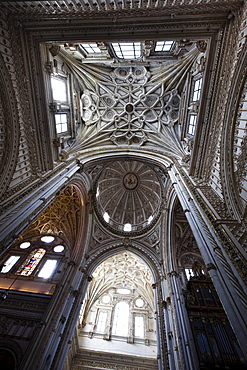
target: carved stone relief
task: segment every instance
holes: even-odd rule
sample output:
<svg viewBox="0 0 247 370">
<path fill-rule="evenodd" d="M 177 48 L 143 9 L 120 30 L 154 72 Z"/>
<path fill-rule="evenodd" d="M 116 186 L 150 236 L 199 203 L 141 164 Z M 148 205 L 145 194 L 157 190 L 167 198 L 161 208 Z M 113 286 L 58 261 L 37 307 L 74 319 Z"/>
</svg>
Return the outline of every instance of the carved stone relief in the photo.
<svg viewBox="0 0 247 370">
<path fill-rule="evenodd" d="M 39 216 L 37 220 L 32 223 L 22 236 L 22 238 L 26 238 L 32 236 L 43 234 L 50 234 L 57 235 L 63 239 L 66 242 L 67 246 L 74 246 L 79 234 L 82 227 L 83 221 L 83 209 L 82 200 L 78 192 L 75 187 L 70 186 L 62 192 L 43 213 Z"/>
</svg>

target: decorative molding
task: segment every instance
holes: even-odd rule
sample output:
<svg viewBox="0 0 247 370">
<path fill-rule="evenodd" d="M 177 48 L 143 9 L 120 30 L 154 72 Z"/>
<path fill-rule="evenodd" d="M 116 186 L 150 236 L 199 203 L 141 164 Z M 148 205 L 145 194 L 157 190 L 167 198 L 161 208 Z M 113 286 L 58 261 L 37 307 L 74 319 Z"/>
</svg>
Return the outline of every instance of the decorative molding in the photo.
<svg viewBox="0 0 247 370">
<path fill-rule="evenodd" d="M 75 186 L 68 186 L 46 209 L 28 228 L 22 235 L 23 238 L 27 238 L 31 236 L 46 234 L 50 234 L 57 235 L 64 240 L 67 246 L 71 248 L 75 245 L 81 230 L 84 219 L 83 204 L 80 195 Z"/>
<path fill-rule="evenodd" d="M 96 0 L 94 3 L 83 0 L 78 1 L 74 0 L 71 0 L 69 4 L 65 1 L 61 1 L 57 4 L 49 3 L 49 8 L 41 3 L 31 5 L 27 4 L 24 9 L 22 2 L 17 1 L 14 3 L 11 1 L 4 1 L 2 7 L 2 11 L 18 15 L 20 19 L 27 19 L 33 16 L 33 18 L 51 18 L 53 14 L 64 18 L 66 15 L 71 17 L 76 16 L 84 17 L 87 15 L 94 16 L 95 14 L 99 17 L 105 15 L 105 13 L 116 15 L 120 14 L 127 16 L 139 15 L 147 11 L 152 15 L 159 13 L 163 15 L 167 13 L 171 18 L 182 13 L 185 13 L 193 11 L 202 14 L 207 10 L 207 12 L 225 12 L 236 9 L 243 3 L 239 0 L 205 0 L 202 6 L 201 0 L 191 0 L 189 3 L 181 0 L 171 0 L 158 1 L 154 3 L 139 0 L 135 2 L 126 4 L 124 3 L 119 3 L 115 0 L 110 2 L 111 1 Z M 120 12 L 124 10 L 127 14 Z"/>
</svg>

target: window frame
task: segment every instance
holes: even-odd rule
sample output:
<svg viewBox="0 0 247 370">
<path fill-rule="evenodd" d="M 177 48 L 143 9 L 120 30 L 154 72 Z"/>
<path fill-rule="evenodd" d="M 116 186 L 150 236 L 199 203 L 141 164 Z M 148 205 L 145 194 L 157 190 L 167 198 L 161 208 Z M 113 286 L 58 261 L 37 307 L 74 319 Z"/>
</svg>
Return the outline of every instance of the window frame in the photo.
<svg viewBox="0 0 247 370">
<path fill-rule="evenodd" d="M 143 313 L 139 312 L 135 312 L 133 315 L 133 328 L 134 338 L 141 339 L 145 339 L 145 315 Z M 141 318 L 143 319 L 143 323 L 141 324 L 143 324 L 142 328 L 143 332 L 143 336 L 140 336 L 136 335 L 136 320 L 137 318 Z"/>
<path fill-rule="evenodd" d="M 59 265 L 66 252 L 66 246 L 62 252 L 54 252 L 53 249 L 56 245 L 45 245 L 42 242 L 38 243 L 36 242 L 32 243 L 32 241 L 30 247 L 23 249 L 19 248 L 21 243 L 17 245 L 7 254 L 2 258 L 0 264 L 3 265 L 13 256 L 17 256 L 20 258 L 16 262 L 11 268 L 8 272 L 0 272 L 0 274 L 12 274 L 23 278 L 27 278 L 34 277 L 38 279 L 42 279 L 46 280 L 49 279 L 53 279 L 54 276 L 59 268 Z M 19 273 L 18 272 L 24 264 L 26 260 L 28 260 L 34 251 L 40 249 L 44 249 L 45 253 L 44 254 L 31 273 L 31 274 L 27 275 Z M 55 267 L 51 276 L 47 277 L 39 277 L 38 275 L 48 260 L 56 260 L 57 262 Z"/>
<path fill-rule="evenodd" d="M 3 266 L 1 270 L 1 273 L 6 274 L 11 273 L 14 268 L 15 267 L 22 256 L 20 255 L 12 254 L 8 256 L 1 264 Z M 18 259 L 13 263 L 15 264 L 12 264 L 9 270 L 5 272 L 3 271 L 4 267 L 6 267 L 5 263 L 11 258 L 13 257 L 18 257 Z"/>
<path fill-rule="evenodd" d="M 190 112 L 188 116 L 187 127 L 187 131 L 186 131 L 188 135 L 191 135 L 189 136 L 194 137 L 196 133 L 196 129 L 198 116 L 196 113 L 192 112 L 191 113 Z M 191 132 L 190 134 L 190 128 L 192 128 Z M 192 121 L 193 119 L 193 123 Z"/>
<path fill-rule="evenodd" d="M 66 78 L 60 75 L 54 76 L 56 75 L 51 75 L 51 80 L 50 78 L 51 85 L 52 101 L 55 102 L 62 104 L 68 103 L 68 83 Z M 65 91 L 66 99 L 62 100 L 63 99 L 56 99 L 55 100 L 53 92 L 56 90 L 52 87 L 52 80 L 61 82 L 63 83 L 65 87 Z"/>
<path fill-rule="evenodd" d="M 58 136 L 68 133 L 69 127 L 69 117 L 68 112 L 67 112 L 61 111 L 63 112 L 55 112 L 54 116 L 55 120 L 55 128 L 57 135 L 60 135 Z M 57 123 L 56 119 L 56 115 L 57 116 L 60 115 L 60 116 L 65 115 L 66 117 L 66 125 L 67 129 L 64 131 L 58 132 L 57 128 L 59 124 L 60 125 L 62 125 L 65 123 Z"/>
<path fill-rule="evenodd" d="M 201 96 L 203 84 L 203 76 L 201 75 L 196 75 L 194 79 L 193 77 L 191 92 L 191 103 L 197 103 L 201 101 Z M 200 81 L 200 85 L 198 89 L 195 89 L 195 86 L 198 81 Z M 194 99 L 194 95 L 196 94 L 197 95 L 197 99 Z"/>
</svg>

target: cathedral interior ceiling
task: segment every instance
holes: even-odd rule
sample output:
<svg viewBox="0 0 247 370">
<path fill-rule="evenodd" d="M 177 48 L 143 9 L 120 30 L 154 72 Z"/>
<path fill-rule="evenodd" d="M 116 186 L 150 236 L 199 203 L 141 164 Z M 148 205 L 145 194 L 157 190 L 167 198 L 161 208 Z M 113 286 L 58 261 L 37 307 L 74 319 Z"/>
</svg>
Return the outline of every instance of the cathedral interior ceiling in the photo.
<svg viewBox="0 0 247 370">
<path fill-rule="evenodd" d="M 101 296 L 107 293 L 107 292 L 111 287 L 128 288 L 132 289 L 135 288 L 146 300 L 152 309 L 154 306 L 154 295 L 152 286 L 153 280 L 149 267 L 140 258 L 129 252 L 125 251 L 112 256 L 104 260 L 94 271 L 92 275 L 92 280 L 90 283 L 90 288 L 87 292 L 87 303 L 85 309 L 88 312 L 96 300 Z"/>
<path fill-rule="evenodd" d="M 97 65 L 93 60 L 92 64 L 80 62 L 62 50 L 59 55 L 76 75 L 83 92 L 81 97 L 82 107 L 82 118 L 84 125 L 78 133 L 74 144 L 66 155 L 77 154 L 92 147 L 96 150 L 101 147 L 112 145 L 123 147 L 129 146 L 134 147 L 147 146 L 176 158 L 182 158 L 185 154 L 179 139 L 179 134 L 177 124 L 179 116 L 180 96 L 186 75 L 190 70 L 200 53 L 195 44 L 191 43 L 191 50 L 182 58 L 176 61 L 164 61 L 154 66 L 150 66 L 151 62 L 136 61 L 132 67 L 128 61 L 117 67 L 109 66 L 109 61 L 99 60 L 99 64 L 106 64 L 107 68 Z"/>
<path fill-rule="evenodd" d="M 174 162 L 179 161 L 184 166 L 188 158 L 188 149 L 181 138 L 181 122 L 182 100 L 187 76 L 197 71 L 204 72 L 209 79 L 212 75 L 206 73 L 209 61 L 213 67 L 216 59 L 212 59 L 210 52 L 214 52 L 217 58 L 222 41 L 220 27 L 226 27 L 228 13 L 241 5 L 241 1 L 207 0 L 202 8 L 200 0 L 185 2 L 175 0 L 171 2 L 125 2 L 108 2 L 98 1 L 94 3 L 83 1 L 34 2 L 8 1 L 2 2 L 2 11 L 13 14 L 13 24 L 18 25 L 15 42 L 19 39 L 17 34 L 21 30 L 30 44 L 43 45 L 49 49 L 53 56 L 61 59 L 68 70 L 73 73 L 80 90 L 80 110 L 82 122 L 69 146 L 62 150 L 60 159 L 69 162 L 78 157 L 82 159 L 102 157 L 102 153 L 110 158 L 111 154 L 127 155 L 152 153 L 154 158 L 160 155 Z M 126 37 L 134 39 L 139 35 L 145 55 L 140 60 L 132 61 L 118 61 L 109 54 L 110 45 L 113 39 L 113 34 L 107 35 L 108 30 L 116 29 L 116 38 L 123 31 L 121 18 L 116 17 L 114 25 L 109 21 L 99 41 L 100 23 L 92 25 L 93 16 L 111 18 L 113 13 L 120 12 L 126 10 L 123 17 L 126 22 L 124 30 Z M 27 140 L 29 127 L 21 133 L 20 153 L 25 141 L 30 143 L 25 148 L 25 165 L 30 167 L 25 185 L 31 182 L 38 171 L 38 154 L 41 161 L 45 161 L 43 153 L 47 137 L 45 128 L 40 136 L 40 153 L 32 153 L 32 140 Z M 158 39 L 164 35 L 174 37 L 176 46 L 174 53 L 167 58 L 155 58 L 152 54 L 154 40 L 144 39 L 144 34 L 149 29 L 152 35 L 159 29 L 164 30 L 163 35 L 159 34 Z M 102 52 L 100 59 L 87 58 L 78 52 L 78 45 L 82 42 L 78 35 L 88 27 L 89 32 L 82 35 L 84 41 L 93 40 L 97 42 Z M 244 187 L 246 171 L 243 167 L 244 146 L 235 145 L 236 153 L 234 159 L 237 170 L 236 175 L 238 184 Z M 133 220 L 129 218 L 127 208 L 133 208 L 134 200 L 126 197 L 126 208 L 121 217 L 122 225 L 128 224 L 137 225 L 137 214 L 141 209 L 139 185 L 130 194 L 136 194 L 139 203 Z M 107 207 L 104 199 L 104 205 L 98 213 L 104 225 L 104 212 L 116 215 L 115 208 L 111 206 L 111 213 Z M 38 65 L 34 50 L 30 50 L 30 74 Z M 8 188 L 20 190 L 23 178 L 19 176 L 18 181 L 14 178 Z M 155 210 L 144 212 L 142 216 L 147 221 L 153 215 L 155 220 L 158 212 L 158 206 Z M 143 18 L 152 9 L 153 20 L 146 24 Z M 208 84 L 206 93 L 212 98 L 213 78 Z M 200 143 L 198 138 L 195 157 L 199 148 L 203 148 L 204 136 L 201 134 Z M 184 23 L 183 34 L 187 38 L 181 38 L 180 22 L 176 22 L 176 16 Z M 139 177 L 130 170 L 128 176 L 135 183 Z M 41 114 L 33 125 L 42 127 Z M 208 145 L 216 148 L 217 134 Z M 219 38 L 218 46 L 211 47 L 217 34 Z M 169 17 L 169 22 L 160 22 L 160 16 Z M 240 143 L 239 133 L 236 129 L 234 139 Z M 191 20 L 191 15 L 200 17 L 195 24 Z M 214 125 L 209 116 L 205 114 L 208 125 Z M 47 106 L 42 107 L 37 105 L 37 111 L 48 110 Z M 38 92 L 34 91 L 36 102 L 41 100 Z M 91 18 L 83 25 L 82 18 L 85 16 Z M 29 125 L 31 120 L 23 120 L 22 126 Z M 137 22 L 132 25 L 136 12 Z M 209 159 L 201 156 L 206 164 Z M 211 162 L 207 169 L 208 173 L 212 166 Z M 141 24 L 140 34 L 136 31 Z M 66 42 L 60 42 L 63 35 Z M 64 18 L 70 18 L 68 22 L 64 22 Z M 174 9 L 174 18 L 170 13 Z M 40 84 L 40 79 L 33 84 Z M 58 161 L 54 166 L 61 165 Z"/>
</svg>

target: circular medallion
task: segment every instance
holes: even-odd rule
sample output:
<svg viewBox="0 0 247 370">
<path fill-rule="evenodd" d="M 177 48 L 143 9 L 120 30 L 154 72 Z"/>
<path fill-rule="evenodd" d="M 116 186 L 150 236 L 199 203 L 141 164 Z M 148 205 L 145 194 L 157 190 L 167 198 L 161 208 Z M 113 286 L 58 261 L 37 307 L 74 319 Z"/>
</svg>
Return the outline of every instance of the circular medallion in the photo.
<svg viewBox="0 0 247 370">
<path fill-rule="evenodd" d="M 126 189 L 131 190 L 135 189 L 138 184 L 138 180 L 137 176 L 133 173 L 128 173 L 124 176 L 123 181 L 123 183 Z"/>
<path fill-rule="evenodd" d="M 134 108 L 133 109 L 133 105 L 129 103 L 129 104 L 126 105 L 126 110 L 128 113 L 132 113 Z"/>
</svg>

